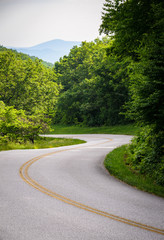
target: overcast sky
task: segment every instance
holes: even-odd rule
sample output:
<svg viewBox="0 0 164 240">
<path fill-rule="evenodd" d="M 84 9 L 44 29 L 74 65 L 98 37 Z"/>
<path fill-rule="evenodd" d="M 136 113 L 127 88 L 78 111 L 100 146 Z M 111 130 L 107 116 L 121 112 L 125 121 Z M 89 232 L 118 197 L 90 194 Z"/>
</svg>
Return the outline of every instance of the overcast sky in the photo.
<svg viewBox="0 0 164 240">
<path fill-rule="evenodd" d="M 6 46 L 23 47 L 29 47 L 47 41 L 55 39 L 71 40 L 76 41 L 91 41 L 99 36 L 99 27 L 101 23 L 102 7 L 105 0 L 0 0 L 0 45 Z"/>
</svg>

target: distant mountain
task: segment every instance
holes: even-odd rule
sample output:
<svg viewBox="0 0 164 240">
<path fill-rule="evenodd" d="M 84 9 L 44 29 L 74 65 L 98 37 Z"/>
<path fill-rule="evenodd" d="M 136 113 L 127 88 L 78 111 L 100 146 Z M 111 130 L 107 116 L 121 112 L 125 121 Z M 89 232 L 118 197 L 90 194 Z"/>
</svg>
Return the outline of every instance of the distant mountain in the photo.
<svg viewBox="0 0 164 240">
<path fill-rule="evenodd" d="M 45 61 L 53 63 L 57 61 L 62 57 L 65 55 L 68 55 L 70 50 L 72 47 L 77 45 L 78 47 L 81 43 L 82 42 L 72 41 L 66 41 L 58 39 L 53 40 L 31 47 L 25 48 L 20 48 L 10 47 L 10 48 L 23 53 L 28 54 L 28 55 L 37 57 Z"/>
</svg>

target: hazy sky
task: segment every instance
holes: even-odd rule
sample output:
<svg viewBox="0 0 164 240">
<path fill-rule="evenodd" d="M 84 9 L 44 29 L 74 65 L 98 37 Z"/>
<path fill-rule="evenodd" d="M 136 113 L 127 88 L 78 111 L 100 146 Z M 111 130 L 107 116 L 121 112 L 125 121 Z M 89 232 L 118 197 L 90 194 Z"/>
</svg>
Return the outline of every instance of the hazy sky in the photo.
<svg viewBox="0 0 164 240">
<path fill-rule="evenodd" d="M 27 47 L 31 46 L 47 41 L 54 39 L 72 40 L 79 41 L 90 41 L 94 39 L 99 36 L 99 27 L 101 23 L 101 15 L 103 4 L 106 0 L 0 0 L 0 45 L 6 46 L 23 47 Z"/>
</svg>

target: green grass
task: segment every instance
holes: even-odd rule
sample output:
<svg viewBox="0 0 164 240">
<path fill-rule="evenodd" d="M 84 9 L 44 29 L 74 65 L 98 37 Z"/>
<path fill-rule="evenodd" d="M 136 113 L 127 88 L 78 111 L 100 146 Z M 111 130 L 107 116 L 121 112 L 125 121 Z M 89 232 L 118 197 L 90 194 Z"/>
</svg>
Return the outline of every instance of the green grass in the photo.
<svg viewBox="0 0 164 240">
<path fill-rule="evenodd" d="M 124 145 L 114 150 L 107 155 L 105 161 L 104 160 L 104 165 L 106 168 L 110 173 L 112 175 L 123 181 L 132 186 L 134 186 L 139 189 L 147 192 L 152 193 L 159 196 L 164 197 L 164 187 L 158 185 L 154 183 L 152 179 L 148 177 L 144 176 L 140 174 L 136 174 L 131 171 L 125 163 L 124 158 L 125 160 L 126 145 Z"/>
<path fill-rule="evenodd" d="M 36 149 L 47 148 L 51 148 L 65 146 L 78 144 L 85 143 L 85 141 L 77 139 L 55 138 L 45 137 L 41 137 L 37 139 L 34 144 L 27 142 L 26 144 L 14 143 L 13 142 L 6 144 L 0 146 L 0 151 L 4 150 L 21 149 Z"/>
<path fill-rule="evenodd" d="M 55 125 L 51 126 L 52 130 L 48 133 L 53 134 L 119 134 L 132 135 L 136 135 L 138 131 L 140 131 L 141 128 L 136 126 L 133 124 L 130 124 L 126 125 L 109 126 L 93 127 L 87 127 L 73 126 Z"/>
</svg>

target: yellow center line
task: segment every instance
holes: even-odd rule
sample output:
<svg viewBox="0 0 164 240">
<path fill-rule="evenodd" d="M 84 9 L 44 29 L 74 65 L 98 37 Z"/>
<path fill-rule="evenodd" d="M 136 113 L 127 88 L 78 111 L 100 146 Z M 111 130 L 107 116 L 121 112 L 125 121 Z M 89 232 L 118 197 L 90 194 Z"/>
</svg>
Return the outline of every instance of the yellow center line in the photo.
<svg viewBox="0 0 164 240">
<path fill-rule="evenodd" d="M 31 159 L 23 164 L 20 168 L 19 172 L 22 179 L 28 184 L 34 188 L 47 195 L 54 198 L 71 205 L 87 211 L 90 212 L 109 218 L 113 220 L 127 224 L 136 227 L 149 231 L 163 235 L 164 235 L 164 230 L 151 226 L 130 220 L 130 219 L 123 218 L 116 215 L 111 214 L 86 205 L 68 198 L 61 195 L 48 189 L 41 185 L 29 176 L 28 171 L 32 164 L 45 157 L 55 154 L 76 149 L 85 148 L 84 146 L 79 146 L 73 148 L 61 150 L 41 155 Z M 95 147 L 95 145 L 104 144 L 110 141 L 111 141 L 111 139 L 102 143 L 94 144 Z"/>
</svg>

